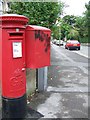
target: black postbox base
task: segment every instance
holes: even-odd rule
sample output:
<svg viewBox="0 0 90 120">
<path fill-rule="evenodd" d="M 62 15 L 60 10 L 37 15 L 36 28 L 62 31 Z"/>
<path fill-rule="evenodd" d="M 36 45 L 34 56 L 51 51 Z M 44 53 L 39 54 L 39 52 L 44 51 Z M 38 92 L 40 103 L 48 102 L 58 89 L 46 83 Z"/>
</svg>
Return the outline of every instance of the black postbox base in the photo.
<svg viewBox="0 0 90 120">
<path fill-rule="evenodd" d="M 22 120 L 23 119 L 24 119 L 27 113 L 27 102 L 26 93 L 25 95 L 19 98 L 10 99 L 2 97 L 2 118 L 3 120 L 6 119 L 11 120 L 15 118 L 18 118 Z"/>
</svg>

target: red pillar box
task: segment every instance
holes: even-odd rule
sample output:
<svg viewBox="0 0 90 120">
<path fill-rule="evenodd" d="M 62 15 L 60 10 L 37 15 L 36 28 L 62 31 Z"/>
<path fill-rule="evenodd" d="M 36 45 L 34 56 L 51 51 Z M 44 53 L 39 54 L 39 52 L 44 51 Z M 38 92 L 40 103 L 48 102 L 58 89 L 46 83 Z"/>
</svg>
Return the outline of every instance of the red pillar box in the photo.
<svg viewBox="0 0 90 120">
<path fill-rule="evenodd" d="M 29 68 L 38 68 L 48 66 L 50 65 L 50 38 L 51 30 L 47 28 L 33 25 L 28 25 L 26 28 L 26 67 Z"/>
<path fill-rule="evenodd" d="M 1 68 L 2 76 L 2 112 L 3 118 L 15 118 L 24 117 L 26 112 L 26 82 L 25 65 L 25 25 L 27 24 L 28 20 L 29 19 L 24 16 L 18 15 L 14 15 L 10 14 L 8 15 L 4 15 L 0 16 L 0 21 L 2 21 L 2 25 L 1 26 L 2 30 L 2 34 L 1 33 L 0 36 L 2 35 L 1 47 L 2 47 L 2 53 L 0 61 L 1 65 L 2 64 Z M 0 53 L 1 54 L 1 51 Z"/>
</svg>

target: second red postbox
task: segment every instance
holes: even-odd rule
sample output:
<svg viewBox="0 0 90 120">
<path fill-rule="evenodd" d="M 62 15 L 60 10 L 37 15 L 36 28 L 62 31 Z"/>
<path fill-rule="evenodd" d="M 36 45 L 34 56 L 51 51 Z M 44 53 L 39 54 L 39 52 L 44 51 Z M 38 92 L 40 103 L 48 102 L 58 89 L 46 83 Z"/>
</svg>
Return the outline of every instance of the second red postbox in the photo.
<svg viewBox="0 0 90 120">
<path fill-rule="evenodd" d="M 43 67 L 51 65 L 50 64 L 50 40 L 51 30 L 47 28 L 39 26 L 32 25 L 28 25 L 26 28 L 26 40 L 25 38 L 26 42 L 26 67 L 29 68 L 39 68 Z"/>
</svg>

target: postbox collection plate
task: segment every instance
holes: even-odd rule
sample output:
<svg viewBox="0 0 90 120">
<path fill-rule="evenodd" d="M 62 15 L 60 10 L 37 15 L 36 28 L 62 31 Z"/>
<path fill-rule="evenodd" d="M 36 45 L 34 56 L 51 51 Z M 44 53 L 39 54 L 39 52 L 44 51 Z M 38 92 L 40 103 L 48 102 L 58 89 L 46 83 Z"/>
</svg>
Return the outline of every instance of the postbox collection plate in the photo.
<svg viewBox="0 0 90 120">
<path fill-rule="evenodd" d="M 13 58 L 23 57 L 22 56 L 22 42 L 13 42 Z"/>
</svg>

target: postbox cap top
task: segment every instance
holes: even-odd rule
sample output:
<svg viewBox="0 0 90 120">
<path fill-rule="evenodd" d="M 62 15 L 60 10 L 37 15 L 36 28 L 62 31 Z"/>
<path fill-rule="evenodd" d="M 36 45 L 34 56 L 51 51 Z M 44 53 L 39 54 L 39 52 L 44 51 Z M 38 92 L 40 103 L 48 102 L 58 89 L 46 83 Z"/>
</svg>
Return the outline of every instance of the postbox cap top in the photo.
<svg viewBox="0 0 90 120">
<path fill-rule="evenodd" d="M 2 14 L 4 15 L 0 15 L 1 20 L 0 18 L 0 20 L 5 21 L 22 21 L 26 23 L 27 23 L 29 19 L 25 16 L 16 14 Z"/>
<path fill-rule="evenodd" d="M 28 25 L 27 28 L 31 30 L 41 30 L 48 31 L 52 31 L 50 29 L 45 27 L 33 25 Z"/>
<path fill-rule="evenodd" d="M 24 17 L 26 16 L 15 14 L 2 14 L 4 15 L 0 15 L 0 17 L 6 16 L 5 17 L 11 16 L 14 17 L 12 16 L 17 17 Z"/>
</svg>

